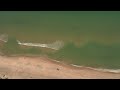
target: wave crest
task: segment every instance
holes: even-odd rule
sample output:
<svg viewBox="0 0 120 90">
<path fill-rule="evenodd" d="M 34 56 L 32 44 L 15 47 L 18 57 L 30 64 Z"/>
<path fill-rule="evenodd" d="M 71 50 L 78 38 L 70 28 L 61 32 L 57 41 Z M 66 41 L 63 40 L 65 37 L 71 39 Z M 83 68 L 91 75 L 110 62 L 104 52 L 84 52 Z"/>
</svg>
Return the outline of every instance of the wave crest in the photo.
<svg viewBox="0 0 120 90">
<path fill-rule="evenodd" d="M 64 46 L 64 43 L 61 41 L 57 41 L 53 43 L 49 44 L 45 44 L 35 43 L 22 43 L 18 40 L 17 39 L 18 44 L 28 46 L 43 47 L 50 48 L 56 50 L 58 50 Z"/>
<path fill-rule="evenodd" d="M 18 40 L 17 41 L 19 45 L 22 45 L 29 46 L 42 47 L 50 48 L 56 50 L 58 50 L 64 46 L 64 45 L 63 41 L 61 41 L 59 40 L 49 44 L 45 44 L 37 43 L 23 43 Z M 7 34 L 4 34 L 0 35 L 0 40 L 4 42 L 7 42 L 8 40 L 8 35 Z"/>
<path fill-rule="evenodd" d="M 120 69 L 110 69 L 98 68 L 89 67 L 85 66 L 81 66 L 73 64 L 71 64 L 72 66 L 77 67 L 83 67 L 89 69 L 95 70 L 98 71 L 107 72 L 116 73 L 120 73 Z"/>
</svg>

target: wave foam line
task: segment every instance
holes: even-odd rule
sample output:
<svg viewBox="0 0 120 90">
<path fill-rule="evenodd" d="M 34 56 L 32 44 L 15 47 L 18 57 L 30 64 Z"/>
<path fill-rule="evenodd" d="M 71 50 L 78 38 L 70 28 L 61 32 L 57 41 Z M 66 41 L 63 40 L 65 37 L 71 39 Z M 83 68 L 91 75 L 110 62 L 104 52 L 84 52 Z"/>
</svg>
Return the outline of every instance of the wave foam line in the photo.
<svg viewBox="0 0 120 90">
<path fill-rule="evenodd" d="M 17 41 L 19 45 L 22 45 L 29 46 L 42 47 L 50 48 L 56 50 L 58 50 L 64 46 L 64 43 L 61 41 L 57 41 L 53 43 L 49 44 L 45 44 L 35 43 L 23 43 L 18 40 Z M 4 34 L 0 35 L 0 41 L 2 41 L 6 43 L 8 40 L 8 35 L 7 34 Z"/>
<path fill-rule="evenodd" d="M 18 44 L 28 46 L 43 47 L 50 48 L 56 50 L 58 50 L 63 47 L 64 43 L 61 41 L 57 41 L 51 44 L 46 44 L 34 43 L 22 43 L 18 40 L 17 39 Z"/>
<path fill-rule="evenodd" d="M 120 69 L 108 69 L 96 68 L 89 67 L 76 65 L 75 64 L 71 64 L 72 66 L 77 67 L 83 67 L 94 70 L 99 71 L 106 72 L 119 73 L 120 73 Z"/>
</svg>

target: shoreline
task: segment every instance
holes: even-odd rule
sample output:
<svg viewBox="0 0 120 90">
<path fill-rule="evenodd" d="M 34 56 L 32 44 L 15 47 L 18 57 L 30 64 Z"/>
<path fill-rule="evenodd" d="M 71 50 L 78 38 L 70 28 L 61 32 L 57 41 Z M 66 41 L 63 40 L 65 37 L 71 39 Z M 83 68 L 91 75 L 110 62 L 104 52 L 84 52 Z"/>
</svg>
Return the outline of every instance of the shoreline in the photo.
<svg viewBox="0 0 120 90">
<path fill-rule="evenodd" d="M 0 75 L 3 75 L 9 78 L 20 78 L 27 79 L 25 78 L 32 79 L 36 78 L 39 79 L 120 79 L 120 73 L 109 72 L 98 70 L 91 68 L 82 66 L 76 67 L 78 66 L 71 65 L 54 60 L 47 57 L 29 56 L 0 56 Z"/>
<path fill-rule="evenodd" d="M 53 64 L 54 62 L 57 62 L 57 64 L 64 64 L 68 66 L 73 67 L 73 68 L 78 68 L 79 69 L 79 68 L 86 68 L 86 69 L 96 70 L 96 71 L 100 71 L 100 72 L 116 73 L 117 74 L 117 73 L 120 73 L 120 69 L 97 68 L 97 67 L 96 68 L 93 68 L 93 67 L 88 67 L 88 66 L 80 66 L 80 65 L 70 64 L 70 63 L 68 64 L 68 63 L 63 63 L 64 62 L 58 61 L 59 60 L 52 59 L 45 55 L 43 56 L 44 55 L 40 56 L 40 55 L 32 55 L 32 54 L 26 54 L 26 55 L 21 54 L 21 55 L 10 55 L 10 56 L 6 56 L 6 57 L 38 57 L 39 58 L 40 57 L 40 58 L 46 58 L 46 59 L 49 59 L 50 61 L 53 61 Z M 4 56 L 5 56 L 5 55 Z"/>
<path fill-rule="evenodd" d="M 86 66 L 82 66 L 68 63 L 70 64 L 67 65 L 79 68 L 82 68 L 80 67 L 90 69 L 103 72 L 117 73 L 120 73 L 120 69 L 114 69 L 100 68 L 95 68 Z M 23 57 L 23 56 L 27 57 L 25 56 L 30 57 L 32 56 L 37 57 L 44 57 L 39 55 L 31 55 L 33 54 L 28 55 L 30 54 L 26 55 L 21 54 L 19 55 L 20 54 L 16 55 L 8 55 L 8 56 L 4 54 L 3 55 L 3 56 L 10 57 Z M 32 46 L 36 45 L 39 46 L 39 44 L 40 43 L 34 43 L 36 44 L 33 43 L 22 43 L 18 40 L 17 39 L 17 43 L 22 46 L 24 46 L 24 45 L 25 44 L 25 46 L 28 46 L 28 47 L 34 45 Z M 61 63 L 62 62 L 54 59 L 51 59 L 52 61 Z M 0 41 L 4 42 L 5 44 L 7 41 L 1 39 Z M 40 44 L 40 46 L 41 46 L 45 47 L 43 46 L 48 44 L 46 44 Z M 0 54 L 2 54 L 1 51 Z M 46 58 L 48 58 L 47 56 Z M 3 35 L 4 35 L 4 34 L 3 33 Z M 30 44 L 31 45 L 29 45 L 29 44 Z M 49 59 L 50 59 L 50 58 L 49 57 Z"/>
<path fill-rule="evenodd" d="M 8 56 L 4 55 L 2 56 L 9 57 L 33 57 L 31 58 L 35 57 L 48 59 L 54 63 L 57 62 L 57 64 L 64 64 L 71 67 L 79 69 L 80 68 L 84 68 L 98 71 L 103 72 L 114 73 L 118 74 L 117 73 L 119 74 L 120 73 L 120 69 L 114 69 L 100 68 L 95 67 L 97 68 L 95 68 L 86 66 L 82 66 L 73 64 L 68 63 L 70 64 L 66 63 L 64 63 L 60 61 L 53 59 L 52 59 L 45 55 L 43 56 L 42 54 L 41 56 L 39 55 L 25 54 L 27 55 L 19 54 L 21 55 L 17 54 L 19 55 L 12 55 Z M 0 56 L 1 56 L 1 55 L 0 54 Z"/>
</svg>

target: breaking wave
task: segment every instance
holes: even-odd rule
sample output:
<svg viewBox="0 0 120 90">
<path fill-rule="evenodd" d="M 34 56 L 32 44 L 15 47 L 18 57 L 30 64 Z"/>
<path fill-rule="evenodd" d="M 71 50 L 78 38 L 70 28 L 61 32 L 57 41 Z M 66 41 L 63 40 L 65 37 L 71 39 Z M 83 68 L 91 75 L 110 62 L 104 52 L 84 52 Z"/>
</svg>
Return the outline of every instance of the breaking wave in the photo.
<svg viewBox="0 0 120 90">
<path fill-rule="evenodd" d="M 4 34 L 0 35 L 0 40 L 4 42 L 7 42 L 8 40 L 8 35 L 7 34 Z"/>
<path fill-rule="evenodd" d="M 64 43 L 61 41 L 57 41 L 53 43 L 49 44 L 45 44 L 35 43 L 23 43 L 18 40 L 17 39 L 18 44 L 28 46 L 43 47 L 50 48 L 56 50 L 58 50 L 64 46 Z"/>
<path fill-rule="evenodd" d="M 38 47 L 43 47 L 50 48 L 56 50 L 58 50 L 64 46 L 64 45 L 63 41 L 59 41 L 59 40 L 55 42 L 48 44 L 34 43 L 26 43 L 20 42 L 18 39 L 17 41 L 19 45 L 31 46 Z M 7 42 L 8 40 L 8 35 L 7 34 L 3 34 L 1 35 L 0 36 L 0 41 Z"/>
<path fill-rule="evenodd" d="M 120 73 L 120 69 L 110 69 L 98 68 L 89 67 L 85 66 L 81 66 L 73 64 L 71 64 L 72 66 L 77 67 L 83 67 L 89 69 L 95 70 L 98 71 L 107 72 L 116 73 Z"/>
</svg>

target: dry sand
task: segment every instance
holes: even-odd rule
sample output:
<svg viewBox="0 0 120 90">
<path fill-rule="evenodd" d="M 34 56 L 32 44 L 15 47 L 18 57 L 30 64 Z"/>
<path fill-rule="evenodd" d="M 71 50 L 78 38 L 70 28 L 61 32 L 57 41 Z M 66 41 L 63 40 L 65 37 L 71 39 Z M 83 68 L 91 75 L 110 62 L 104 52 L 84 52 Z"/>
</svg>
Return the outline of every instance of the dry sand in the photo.
<svg viewBox="0 0 120 90">
<path fill-rule="evenodd" d="M 18 56 L 14 57 L 0 56 L 0 77 L 6 79 L 4 78 L 13 79 L 112 79 L 120 79 L 120 73 L 115 74 L 117 73 L 104 72 L 90 69 L 83 67 L 75 67 L 56 62 L 51 59 L 44 57 L 38 57 Z"/>
</svg>

